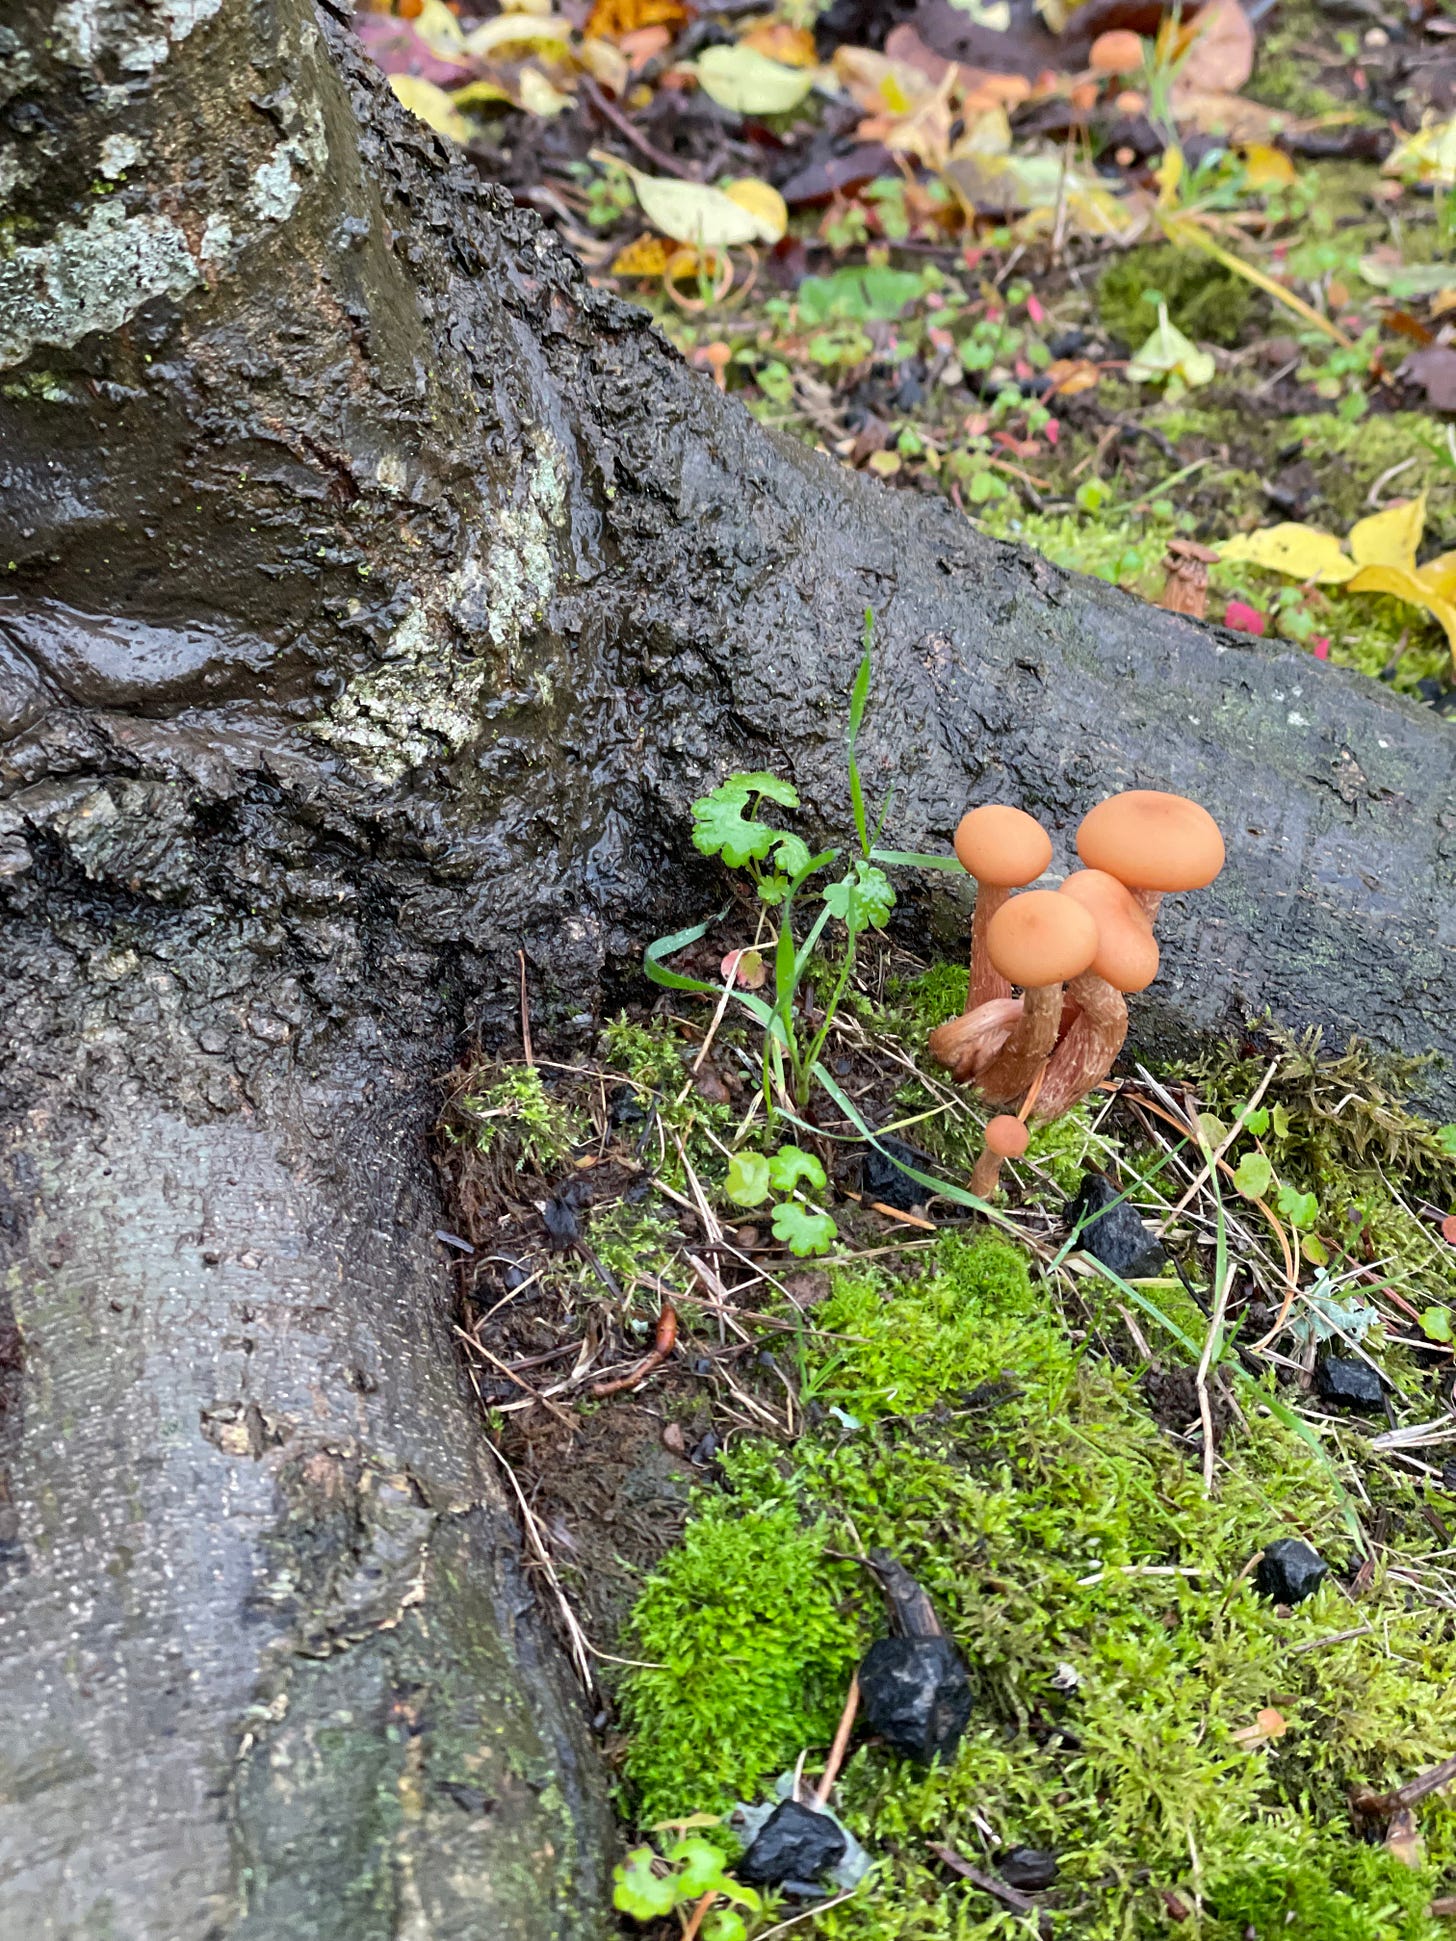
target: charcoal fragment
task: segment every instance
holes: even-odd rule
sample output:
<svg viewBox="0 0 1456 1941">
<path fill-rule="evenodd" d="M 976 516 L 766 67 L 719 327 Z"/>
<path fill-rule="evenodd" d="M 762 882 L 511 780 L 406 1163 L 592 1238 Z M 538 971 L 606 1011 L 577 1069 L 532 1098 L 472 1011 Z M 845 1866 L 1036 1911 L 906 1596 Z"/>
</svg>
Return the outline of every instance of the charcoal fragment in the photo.
<svg viewBox="0 0 1456 1941">
<path fill-rule="evenodd" d="M 1328 1573 L 1329 1567 L 1309 1545 L 1299 1539 L 1280 1538 L 1266 1546 L 1255 1576 L 1255 1589 L 1273 1602 L 1293 1606 L 1314 1593 Z"/>
<path fill-rule="evenodd" d="M 773 1810 L 734 1871 L 741 1880 L 754 1886 L 814 1882 L 843 1858 L 847 1846 L 845 1834 L 831 1817 L 799 1802 L 786 1799 Z"/>
<path fill-rule="evenodd" d="M 932 1191 L 909 1177 L 902 1167 L 908 1166 L 927 1174 L 934 1174 L 937 1164 L 929 1155 L 890 1135 L 877 1135 L 877 1145 L 866 1146 L 862 1157 L 861 1190 L 866 1203 L 877 1202 L 903 1212 L 911 1211 L 925 1202 Z"/>
<path fill-rule="evenodd" d="M 1119 1190 L 1106 1174 L 1090 1169 L 1083 1176 L 1077 1195 L 1064 1206 L 1063 1217 L 1070 1228 L 1085 1220 L 1078 1239 L 1079 1247 L 1123 1279 L 1153 1278 L 1163 1272 L 1167 1263 L 1163 1248 L 1127 1199 L 1119 1199 Z"/>
<path fill-rule="evenodd" d="M 997 1863 L 997 1871 L 1008 1885 L 1024 1892 L 1036 1892 L 1046 1890 L 1054 1884 L 1058 1874 L 1058 1859 L 1052 1851 L 1020 1846 L 1009 1851 Z"/>
<path fill-rule="evenodd" d="M 1315 1389 L 1323 1400 L 1342 1407 L 1375 1412 L 1383 1412 L 1383 1388 L 1378 1372 L 1368 1363 L 1358 1358 L 1326 1355 L 1317 1363 L 1315 1371 Z"/>
<path fill-rule="evenodd" d="M 954 1754 L 971 1715 L 972 1699 L 967 1665 L 948 1637 L 886 1637 L 872 1644 L 859 1669 L 862 1718 L 867 1728 L 903 1756 L 927 1765 Z"/>
</svg>

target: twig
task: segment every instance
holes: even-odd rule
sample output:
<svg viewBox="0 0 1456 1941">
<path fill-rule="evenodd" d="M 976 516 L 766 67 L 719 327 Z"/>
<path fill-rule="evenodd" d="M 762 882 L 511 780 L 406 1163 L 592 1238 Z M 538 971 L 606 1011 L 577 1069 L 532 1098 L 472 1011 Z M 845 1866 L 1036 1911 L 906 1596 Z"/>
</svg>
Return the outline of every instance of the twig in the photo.
<svg viewBox="0 0 1456 1941">
<path fill-rule="evenodd" d="M 930 1850 L 943 1864 L 1015 1912 L 1023 1914 L 1038 1912 L 1037 1904 L 1030 1896 L 987 1874 L 975 1867 L 951 1848 L 930 1842 Z"/>
<path fill-rule="evenodd" d="M 1292 1648 L 1291 1655 L 1298 1655 L 1321 1648 L 1343 1642 L 1349 1641 L 1372 1632 L 1373 1628 L 1369 1623 L 1361 1626 L 1308 1641 Z"/>
<path fill-rule="evenodd" d="M 456 1332 L 471 1343 L 472 1348 L 509 1380 L 525 1392 L 533 1403 L 538 1403 L 575 1432 L 576 1425 L 570 1414 L 548 1398 L 517 1374 L 504 1362 L 475 1338 L 464 1330 L 457 1328 Z"/>
<path fill-rule="evenodd" d="M 793 1927 L 853 1898 L 858 1889 L 853 1888 L 833 1898 L 816 1904 L 794 1915 L 758 1936 L 756 1941 L 772 1941 L 772 1937 L 783 1934 Z"/>
<path fill-rule="evenodd" d="M 591 77 L 581 76 L 580 87 L 596 111 L 646 158 L 659 168 L 681 179 L 695 182 L 700 179 L 693 170 L 660 151 L 608 100 Z"/>
<path fill-rule="evenodd" d="M 523 949 L 518 949 L 518 956 L 520 983 L 520 1012 L 524 1062 L 527 1067 L 532 1067 L 534 1062 L 529 1013 L 526 978 L 526 961 Z"/>
<path fill-rule="evenodd" d="M 852 1677 L 845 1703 L 824 1770 L 814 1793 L 814 1805 L 822 1808 L 826 1804 L 843 1761 L 857 1710 L 859 1698 L 859 1684 L 857 1673 Z"/>
<path fill-rule="evenodd" d="M 677 1312 L 669 1302 L 664 1302 L 658 1316 L 653 1348 L 627 1376 L 607 1381 L 597 1381 L 587 1392 L 593 1399 L 601 1399 L 637 1387 L 668 1360 L 676 1344 L 678 1327 Z"/>
<path fill-rule="evenodd" d="M 512 1468 L 490 1437 L 486 1436 L 483 1443 L 500 1465 L 515 1497 L 521 1517 L 527 1548 L 544 1573 L 555 1597 L 567 1635 L 570 1653 L 578 1676 L 587 1694 L 595 1698 L 597 1690 L 589 1662 L 590 1644 L 566 1597 L 548 1549 L 542 1536 L 539 1522 L 528 1503 Z"/>
</svg>

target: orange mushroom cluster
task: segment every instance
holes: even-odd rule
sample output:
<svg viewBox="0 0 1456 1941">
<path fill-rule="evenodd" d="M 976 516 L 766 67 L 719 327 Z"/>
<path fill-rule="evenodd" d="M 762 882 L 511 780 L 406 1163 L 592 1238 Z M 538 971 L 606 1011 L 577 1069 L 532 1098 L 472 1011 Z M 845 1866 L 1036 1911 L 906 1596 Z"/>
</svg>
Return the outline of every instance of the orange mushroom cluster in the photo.
<svg viewBox="0 0 1456 1941">
<path fill-rule="evenodd" d="M 997 1188 L 1001 1160 L 1025 1151 L 1025 1122 L 1057 1118 L 1107 1076 L 1125 1040 L 1129 1023 L 1125 998 L 1151 984 L 1160 966 L 1154 924 L 1163 895 L 1207 886 L 1223 868 L 1224 844 L 1216 823 L 1198 803 L 1176 795 L 1134 789 L 1109 798 L 1093 809 L 1078 828 L 1076 849 L 1084 866 L 1053 891 L 1030 888 L 1051 861 L 1052 841 L 1030 815 L 1009 805 L 987 805 L 964 816 L 954 838 L 957 857 L 977 883 L 967 1009 L 931 1034 L 930 1053 L 960 1082 L 975 1085 L 989 1104 L 1020 1109 L 993 1118 L 972 1187 L 985 1198 Z"/>
</svg>

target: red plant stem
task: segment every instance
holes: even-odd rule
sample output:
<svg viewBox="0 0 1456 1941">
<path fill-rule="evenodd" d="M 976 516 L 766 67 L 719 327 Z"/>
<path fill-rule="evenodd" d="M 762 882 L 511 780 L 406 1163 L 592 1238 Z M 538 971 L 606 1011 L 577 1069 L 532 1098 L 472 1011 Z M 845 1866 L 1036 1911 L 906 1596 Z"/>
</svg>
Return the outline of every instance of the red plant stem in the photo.
<svg viewBox="0 0 1456 1941">
<path fill-rule="evenodd" d="M 1148 920 L 1150 927 L 1155 924 L 1163 896 L 1163 892 L 1133 888 L 1130 892 L 1142 909 Z"/>
<path fill-rule="evenodd" d="M 990 1000 L 1010 998 L 1011 985 L 996 969 L 989 956 L 988 940 L 989 924 L 996 913 L 1009 900 L 1010 890 L 1002 886 L 984 883 L 977 879 L 977 892 L 972 919 L 972 934 L 967 1005 L 967 1013 Z"/>
<path fill-rule="evenodd" d="M 636 1387 L 667 1361 L 677 1343 L 678 1317 L 671 1303 L 664 1303 L 657 1320 L 653 1349 L 627 1376 L 594 1384 L 587 1392 L 593 1399 L 601 1399 Z"/>
<path fill-rule="evenodd" d="M 688 1925 L 684 1931 L 682 1941 L 694 1941 L 705 1917 L 717 1896 L 717 1890 L 710 1890 L 702 1896 L 696 1905 Z"/>
<path fill-rule="evenodd" d="M 814 1794 L 814 1804 L 822 1808 L 826 1804 L 844 1758 L 859 1703 L 859 1683 L 857 1673 L 852 1678 L 845 1703 L 824 1770 Z"/>
</svg>

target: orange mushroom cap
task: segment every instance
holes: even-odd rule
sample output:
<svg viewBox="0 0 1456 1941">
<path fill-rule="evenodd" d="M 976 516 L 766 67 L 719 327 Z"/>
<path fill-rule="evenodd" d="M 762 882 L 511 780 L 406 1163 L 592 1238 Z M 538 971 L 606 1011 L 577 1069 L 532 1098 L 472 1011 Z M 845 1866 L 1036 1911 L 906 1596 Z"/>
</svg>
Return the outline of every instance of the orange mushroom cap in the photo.
<svg viewBox="0 0 1456 1941">
<path fill-rule="evenodd" d="M 1070 875 L 1058 893 L 1072 899 L 1093 916 L 1098 928 L 1098 949 L 1090 967 L 1092 972 L 1121 993 L 1143 991 L 1156 977 L 1159 966 L 1159 949 L 1146 914 L 1123 882 L 1102 870 L 1088 869 Z"/>
<path fill-rule="evenodd" d="M 1098 950 L 1098 929 L 1093 916 L 1073 900 L 1053 891 L 1030 890 L 1006 903 L 991 920 L 987 935 L 989 954 L 997 970 L 1014 984 L 1028 990 L 1062 983 L 1088 969 Z"/>
<path fill-rule="evenodd" d="M 1112 797 L 1097 805 L 1083 820 L 1077 834 L 1077 851 L 1085 866 L 1110 874 L 1129 887 L 1163 893 L 1202 888 L 1215 878 L 1225 862 L 1224 842 L 1217 826 L 1203 806 L 1179 795 L 1134 789 Z"/>
<path fill-rule="evenodd" d="M 1003 1159 L 1020 1157 L 1026 1151 L 1029 1141 L 1028 1128 L 1022 1120 L 1010 1114 L 1003 1114 L 992 1118 L 987 1124 L 985 1132 L 985 1144 L 988 1151 Z"/>
<path fill-rule="evenodd" d="M 1031 815 L 1010 805 L 989 804 L 970 811 L 961 819 L 954 837 L 955 852 L 964 869 L 979 882 L 1005 888 L 1021 887 L 1037 879 L 1052 861 L 1052 840 Z"/>
</svg>

